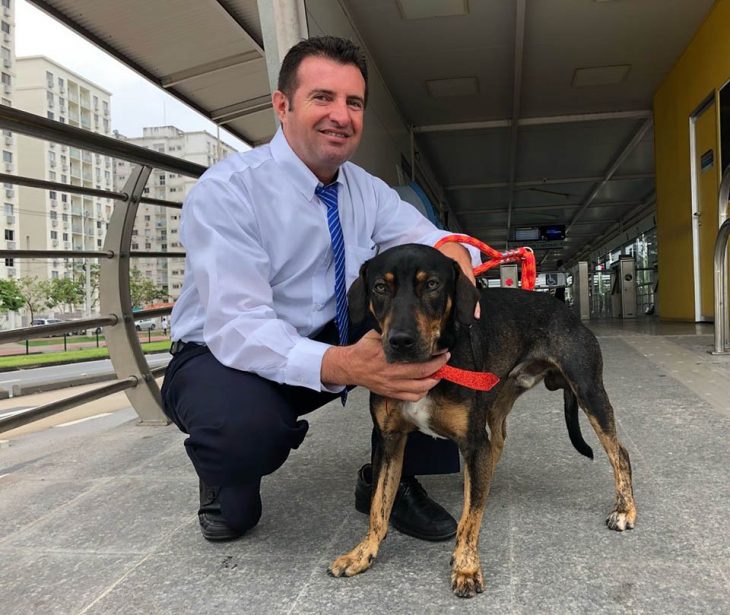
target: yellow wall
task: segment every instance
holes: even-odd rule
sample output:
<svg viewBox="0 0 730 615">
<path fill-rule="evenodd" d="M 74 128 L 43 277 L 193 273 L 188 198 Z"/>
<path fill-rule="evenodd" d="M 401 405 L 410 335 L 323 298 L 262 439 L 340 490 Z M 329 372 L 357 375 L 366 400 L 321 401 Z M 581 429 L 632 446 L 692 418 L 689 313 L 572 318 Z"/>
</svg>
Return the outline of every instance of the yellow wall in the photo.
<svg viewBox="0 0 730 615">
<path fill-rule="evenodd" d="M 694 321 L 694 307 L 694 274 L 693 270 L 689 125 L 690 114 L 706 97 L 722 87 L 730 78 L 730 0 L 717 0 L 705 21 L 654 96 L 655 145 L 657 198 L 657 228 L 659 255 L 659 312 L 662 319 Z M 715 151 L 719 153 L 719 141 Z"/>
</svg>

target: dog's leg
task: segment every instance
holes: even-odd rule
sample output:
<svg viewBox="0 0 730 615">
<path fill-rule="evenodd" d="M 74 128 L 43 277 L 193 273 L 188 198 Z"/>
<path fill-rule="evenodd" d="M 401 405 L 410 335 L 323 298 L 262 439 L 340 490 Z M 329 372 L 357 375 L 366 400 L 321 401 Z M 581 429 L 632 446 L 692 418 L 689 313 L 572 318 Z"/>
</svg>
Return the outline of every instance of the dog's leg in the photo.
<svg viewBox="0 0 730 615">
<path fill-rule="evenodd" d="M 328 572 L 334 577 L 353 576 L 368 569 L 377 555 L 379 547 L 387 532 L 389 519 L 396 493 L 400 482 L 404 450 L 406 442 L 406 432 L 382 432 L 380 446 L 377 447 L 373 466 L 373 478 L 374 490 L 371 502 L 369 528 L 365 537 L 354 549 L 338 558 L 330 565 Z"/>
<path fill-rule="evenodd" d="M 491 437 L 491 448 L 492 470 L 494 470 L 501 457 L 503 450 L 507 434 L 507 417 L 511 410 L 516 399 L 523 390 L 516 388 L 509 379 L 504 385 L 497 398 L 489 408 L 487 415 L 487 422 Z"/>
<path fill-rule="evenodd" d="M 460 597 L 472 597 L 485 589 L 478 551 L 478 540 L 483 515 L 490 486 L 493 469 L 493 454 L 487 434 L 485 429 L 460 446 L 464 460 L 464 502 L 462 514 L 457 529 L 456 544 L 452 559 L 451 583 L 453 592 Z"/>
<path fill-rule="evenodd" d="M 618 440 L 613 410 L 600 378 L 588 387 L 578 387 L 578 399 L 603 447 L 613 468 L 616 496 L 615 509 L 607 516 L 606 523 L 609 528 L 619 531 L 635 527 L 637 512 L 633 494 L 631 465 L 628 453 Z"/>
</svg>

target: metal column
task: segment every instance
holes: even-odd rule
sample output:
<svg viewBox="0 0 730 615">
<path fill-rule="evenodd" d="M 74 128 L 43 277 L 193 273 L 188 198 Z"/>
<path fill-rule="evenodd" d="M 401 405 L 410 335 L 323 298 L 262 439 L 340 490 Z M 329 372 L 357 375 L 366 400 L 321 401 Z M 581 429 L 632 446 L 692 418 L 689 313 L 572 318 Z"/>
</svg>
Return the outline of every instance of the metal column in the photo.
<svg viewBox="0 0 730 615">
<path fill-rule="evenodd" d="M 714 297 L 715 305 L 714 328 L 714 350 L 711 354 L 727 354 L 730 350 L 730 321 L 727 302 L 728 298 L 727 251 L 730 232 L 730 221 L 727 217 L 728 200 L 730 199 L 730 167 L 728 167 L 723 174 L 718 196 L 718 213 L 721 224 L 715 244 L 714 251 Z"/>
<path fill-rule="evenodd" d="M 290 48 L 302 40 L 308 38 L 308 30 L 304 0 L 257 0 L 258 9 L 263 38 L 264 47 L 270 86 L 272 94 L 277 88 L 278 76 L 282 60 Z"/>
</svg>

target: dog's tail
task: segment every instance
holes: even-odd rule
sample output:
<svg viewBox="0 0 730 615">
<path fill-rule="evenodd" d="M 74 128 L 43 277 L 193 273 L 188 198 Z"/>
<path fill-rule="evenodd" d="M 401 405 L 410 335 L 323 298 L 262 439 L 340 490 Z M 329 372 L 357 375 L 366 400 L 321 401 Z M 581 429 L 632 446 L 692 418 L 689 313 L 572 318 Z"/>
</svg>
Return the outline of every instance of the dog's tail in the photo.
<svg viewBox="0 0 730 615">
<path fill-rule="evenodd" d="M 564 389 L 564 411 L 566 424 L 570 440 L 576 450 L 583 455 L 591 459 L 594 457 L 592 449 L 584 440 L 581 432 L 578 415 L 578 403 L 575 395 L 568 385 Z"/>
</svg>

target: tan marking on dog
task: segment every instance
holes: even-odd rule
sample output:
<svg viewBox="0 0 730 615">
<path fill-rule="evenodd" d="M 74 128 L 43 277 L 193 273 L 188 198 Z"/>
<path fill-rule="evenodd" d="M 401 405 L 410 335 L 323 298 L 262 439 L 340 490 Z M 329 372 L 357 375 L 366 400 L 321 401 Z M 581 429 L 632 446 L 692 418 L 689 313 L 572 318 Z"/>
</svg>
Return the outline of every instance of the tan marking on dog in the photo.
<svg viewBox="0 0 730 615">
<path fill-rule="evenodd" d="M 597 435 L 613 469 L 616 495 L 615 509 L 608 515 L 606 522 L 609 528 L 619 531 L 627 529 L 632 529 L 635 525 L 637 514 L 633 493 L 631 470 L 628 454 L 621 444 L 619 443 L 615 434 L 606 434 L 594 416 L 588 415 L 589 420 Z"/>
<path fill-rule="evenodd" d="M 395 275 L 391 272 L 387 272 L 389 273 L 385 273 L 383 277 L 385 281 L 392 284 L 395 280 Z"/>
<path fill-rule="evenodd" d="M 371 502 L 369 530 L 363 540 L 352 550 L 336 559 L 330 566 L 328 570 L 330 574 L 337 577 L 346 576 L 352 576 L 368 569 L 378 554 L 379 547 L 387 532 L 388 522 L 400 480 L 406 437 L 405 433 L 390 433 L 385 436 L 382 466 L 377 478 Z"/>
<path fill-rule="evenodd" d="M 428 348 L 433 352 L 440 335 L 442 327 L 440 322 L 431 319 L 418 310 L 415 315 L 419 336 L 424 343 L 424 346 Z"/>
<path fill-rule="evenodd" d="M 466 405 L 453 403 L 446 400 L 438 400 L 436 405 L 437 409 L 434 413 L 431 422 L 432 429 L 446 437 L 456 441 L 460 441 L 466 438 L 469 428 L 469 422 L 470 408 Z"/>
</svg>

